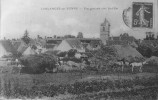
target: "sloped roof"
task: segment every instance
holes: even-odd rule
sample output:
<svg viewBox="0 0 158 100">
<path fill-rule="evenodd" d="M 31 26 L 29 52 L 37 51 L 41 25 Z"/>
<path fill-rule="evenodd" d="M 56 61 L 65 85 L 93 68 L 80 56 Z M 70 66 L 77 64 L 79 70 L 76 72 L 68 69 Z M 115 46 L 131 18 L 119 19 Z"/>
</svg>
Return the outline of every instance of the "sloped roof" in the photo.
<svg viewBox="0 0 158 100">
<path fill-rule="evenodd" d="M 13 45 L 16 50 L 18 49 L 21 44 L 21 41 L 16 41 L 12 43 L 14 44 Z"/>
<path fill-rule="evenodd" d="M 27 47 L 25 51 L 24 50 L 23 55 L 32 55 L 37 54 L 36 51 L 29 46 L 30 47 Z"/>
<path fill-rule="evenodd" d="M 130 45 L 133 47 L 137 48 L 139 46 L 133 41 Z"/>
<path fill-rule="evenodd" d="M 23 42 L 22 41 L 18 49 L 17 48 L 17 52 L 21 53 L 22 54 L 28 47 L 28 45 Z"/>
<path fill-rule="evenodd" d="M 120 59 L 124 58 L 127 59 L 130 57 L 137 58 L 143 58 L 143 56 L 134 48 L 130 46 L 126 46 L 117 45 L 113 46 L 115 48 L 116 52 Z"/>
<path fill-rule="evenodd" d="M 70 39 L 66 39 L 67 42 L 72 48 L 81 49 L 84 47 L 81 45 L 81 43 L 79 39 L 77 39 L 73 38 L 75 39 L 71 38 Z"/>
<path fill-rule="evenodd" d="M 36 40 L 30 38 L 30 40 L 29 44 L 34 45 L 36 45 Z"/>
<path fill-rule="evenodd" d="M 12 53 L 12 54 L 16 54 L 16 51 L 10 40 L 0 40 L 0 42 L 6 51 Z"/>
</svg>

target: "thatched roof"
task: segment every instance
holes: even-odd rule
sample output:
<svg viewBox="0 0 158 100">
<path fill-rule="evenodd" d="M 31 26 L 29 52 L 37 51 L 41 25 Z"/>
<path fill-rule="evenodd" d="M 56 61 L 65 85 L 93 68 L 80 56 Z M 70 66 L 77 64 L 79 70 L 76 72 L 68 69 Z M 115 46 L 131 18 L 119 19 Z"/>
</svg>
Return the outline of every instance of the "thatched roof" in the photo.
<svg viewBox="0 0 158 100">
<path fill-rule="evenodd" d="M 130 58 L 143 58 L 143 56 L 134 48 L 130 46 L 126 46 L 117 45 L 113 46 L 116 50 L 117 56 L 118 54 L 119 59 L 123 59 L 123 58 L 127 60 L 130 60 Z"/>
<path fill-rule="evenodd" d="M 0 40 L 1 45 L 3 46 L 6 51 L 12 53 L 13 55 L 16 54 L 16 51 L 10 40 Z"/>
<path fill-rule="evenodd" d="M 16 50 L 18 50 L 19 46 L 21 45 L 21 41 L 17 41 L 13 42 L 13 45 Z"/>
<path fill-rule="evenodd" d="M 83 47 L 81 44 L 80 40 L 75 38 L 76 39 L 70 38 L 65 40 L 67 41 L 67 43 L 73 48 L 80 49 L 84 48 Z"/>
<path fill-rule="evenodd" d="M 24 43 L 21 43 L 18 49 L 17 50 L 18 52 L 22 54 L 29 46 Z"/>
</svg>

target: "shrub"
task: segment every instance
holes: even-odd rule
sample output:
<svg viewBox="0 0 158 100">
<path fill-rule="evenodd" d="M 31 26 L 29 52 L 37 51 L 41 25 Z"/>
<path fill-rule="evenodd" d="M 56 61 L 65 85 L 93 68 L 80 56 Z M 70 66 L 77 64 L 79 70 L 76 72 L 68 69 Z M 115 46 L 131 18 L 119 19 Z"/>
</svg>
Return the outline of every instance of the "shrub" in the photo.
<svg viewBox="0 0 158 100">
<path fill-rule="evenodd" d="M 26 73 L 30 73 L 31 70 L 31 73 L 41 73 L 45 72 L 45 70 L 46 68 L 50 70 L 51 70 L 56 67 L 55 63 L 56 65 L 56 57 L 53 55 L 45 54 L 42 54 L 38 55 L 32 55 L 24 57 L 20 59 L 21 63 L 26 67 L 22 68 L 22 72 L 24 71 Z M 24 69 L 26 70 L 23 70 Z M 27 71 L 29 72 L 26 72 Z"/>
</svg>

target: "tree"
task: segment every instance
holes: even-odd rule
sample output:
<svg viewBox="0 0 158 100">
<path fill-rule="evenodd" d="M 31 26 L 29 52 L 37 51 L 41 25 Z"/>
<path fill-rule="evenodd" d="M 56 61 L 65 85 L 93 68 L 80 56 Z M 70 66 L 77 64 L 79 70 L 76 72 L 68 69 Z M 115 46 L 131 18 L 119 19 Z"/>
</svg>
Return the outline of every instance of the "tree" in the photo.
<svg viewBox="0 0 158 100">
<path fill-rule="evenodd" d="M 103 68 L 107 68 L 106 69 L 112 66 L 114 63 L 115 62 L 117 61 L 118 57 L 116 53 L 116 51 L 113 47 L 105 46 L 101 45 L 101 48 L 98 50 L 94 52 L 92 52 L 94 57 L 93 58 L 91 61 L 94 65 L 91 66 L 96 66 L 98 69 L 99 70 Z"/>
<path fill-rule="evenodd" d="M 77 36 L 77 38 L 83 38 L 83 33 L 81 32 L 79 32 Z"/>
<path fill-rule="evenodd" d="M 74 57 L 77 51 L 76 49 L 70 49 L 68 52 L 68 57 Z"/>
<path fill-rule="evenodd" d="M 157 50 L 155 51 L 154 51 L 152 55 L 155 56 L 157 56 L 158 58 L 158 50 Z"/>
<path fill-rule="evenodd" d="M 22 38 L 23 41 L 27 44 L 29 44 L 30 40 L 29 34 L 27 30 L 26 30 L 23 37 Z"/>
<path fill-rule="evenodd" d="M 139 53 L 140 52 L 144 57 L 151 57 L 152 56 L 152 52 L 151 48 L 145 45 L 139 45 L 137 49 Z"/>
</svg>

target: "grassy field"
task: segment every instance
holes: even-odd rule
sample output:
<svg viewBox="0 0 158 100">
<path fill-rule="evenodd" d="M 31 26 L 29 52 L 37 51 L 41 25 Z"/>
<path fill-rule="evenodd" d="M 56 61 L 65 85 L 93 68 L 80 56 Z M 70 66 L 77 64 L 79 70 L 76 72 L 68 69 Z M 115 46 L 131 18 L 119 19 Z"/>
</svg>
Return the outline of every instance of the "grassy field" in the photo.
<svg viewBox="0 0 158 100">
<path fill-rule="evenodd" d="M 134 79 L 136 77 L 142 77 L 140 78 L 147 77 L 152 77 L 156 75 L 155 73 L 139 73 L 135 74 L 127 73 L 119 73 L 111 74 L 103 73 L 99 74 L 95 72 L 70 72 L 66 73 L 51 73 L 35 74 L 13 74 L 9 73 L 5 74 L 0 74 L 1 78 L 2 78 L 7 81 L 16 82 L 21 86 L 29 88 L 35 85 L 41 85 L 52 84 L 56 85 L 63 84 L 70 84 L 75 82 L 78 81 L 98 80 L 107 79 L 107 78 L 112 80 L 123 79 Z"/>
<path fill-rule="evenodd" d="M 130 68 L 124 68 L 124 72 L 119 71 L 117 72 L 109 72 L 101 71 L 99 72 L 86 70 L 82 72 L 75 72 L 53 73 L 34 74 L 26 74 L 12 73 L 13 67 L 9 67 L 5 66 L 4 68 L 0 67 L 0 69 L 2 69 L 4 70 L 0 72 L 0 76 L 2 79 L 2 77 L 6 79 L 7 80 L 16 80 L 20 83 L 19 84 L 30 87 L 33 86 L 30 84 L 36 84 L 40 85 L 47 84 L 53 84 L 57 85 L 62 84 L 67 84 L 72 83 L 76 81 L 91 80 L 102 79 L 106 78 L 113 79 L 129 79 L 137 77 L 151 77 L 157 74 L 158 72 L 158 66 L 144 66 L 143 71 L 143 73 L 139 73 L 138 70 L 138 68 L 135 68 L 135 72 L 133 73 L 132 73 Z"/>
<path fill-rule="evenodd" d="M 0 67 L 4 70 L 0 73 L 0 90 L 2 90 L 4 86 L 4 83 L 12 89 L 13 88 L 16 86 L 18 87 L 30 89 L 35 86 L 39 86 L 55 85 L 61 85 L 72 84 L 76 82 L 80 82 L 91 81 L 95 80 L 95 81 L 99 80 L 104 80 L 108 79 L 113 81 L 114 80 L 123 80 L 134 79 L 138 77 L 141 78 L 147 78 L 156 76 L 158 73 L 158 66 L 145 66 L 143 69 L 144 72 L 143 73 L 139 73 L 137 68 L 136 68 L 134 73 L 132 73 L 130 68 L 126 68 L 125 67 L 124 72 L 119 71 L 117 72 L 112 72 L 98 71 L 100 72 L 95 71 L 91 71 L 87 70 L 80 72 L 79 71 L 77 72 L 72 71 L 72 72 L 56 73 L 52 73 L 34 74 L 12 73 L 13 66 L 6 66 L 4 67 Z"/>
<path fill-rule="evenodd" d="M 139 79 L 153 77 L 157 75 L 154 73 L 139 73 L 135 74 L 127 73 L 119 73 L 119 75 L 118 77 L 118 73 L 114 74 L 109 74 L 105 73 L 99 74 L 94 72 L 90 72 L 82 73 L 82 76 L 80 72 L 73 72 L 69 73 L 56 73 L 50 74 L 52 73 L 36 74 L 37 75 L 24 74 L 18 75 L 20 74 L 0 74 L 1 76 L 1 82 L 0 80 L 1 86 L 1 91 L 3 88 L 2 86 L 6 87 L 6 86 L 10 88 L 8 89 L 14 90 L 14 87 L 17 87 L 23 89 L 27 88 L 28 89 L 33 89 L 33 87 L 41 87 L 46 86 L 46 87 L 53 84 L 57 86 L 62 84 L 64 85 L 69 84 L 73 84 L 77 81 L 82 83 L 83 82 L 87 82 L 87 81 L 91 82 L 94 81 L 92 80 L 100 82 L 99 81 L 105 82 L 103 81 L 110 80 L 114 81 L 118 79 L 119 80 L 126 80 L 137 79 L 135 78 L 139 77 Z M 81 100 L 83 99 L 79 99 L 77 100 Z M 49 87 L 48 90 L 49 92 Z M 4 84 L 5 82 L 5 86 Z M 95 95 L 94 96 L 95 98 Z"/>
</svg>

